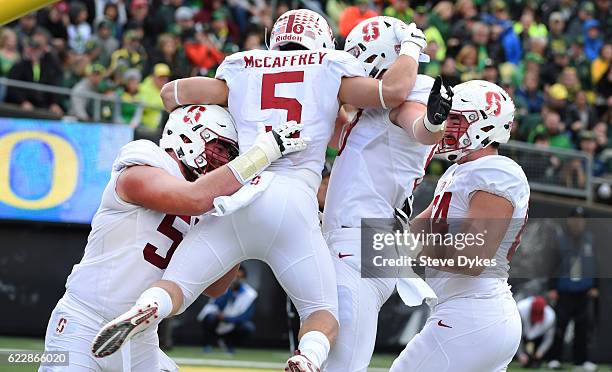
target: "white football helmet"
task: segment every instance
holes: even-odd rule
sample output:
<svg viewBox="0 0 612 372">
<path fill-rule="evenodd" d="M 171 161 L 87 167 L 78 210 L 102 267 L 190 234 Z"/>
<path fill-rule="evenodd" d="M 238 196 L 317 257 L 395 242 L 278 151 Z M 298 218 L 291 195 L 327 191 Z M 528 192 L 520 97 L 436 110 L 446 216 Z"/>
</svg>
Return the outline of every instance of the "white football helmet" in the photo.
<svg viewBox="0 0 612 372">
<path fill-rule="evenodd" d="M 306 9 L 289 10 L 279 17 L 275 23 L 271 32 L 269 50 L 277 50 L 282 46 L 289 43 L 296 43 L 310 50 L 325 48 L 335 49 L 334 39 L 332 30 L 324 17 L 313 11 Z"/>
<path fill-rule="evenodd" d="M 393 27 L 394 23 L 400 21 L 392 17 L 384 16 L 376 16 L 362 21 L 351 30 L 345 41 L 344 50 L 356 57 L 364 66 L 367 75 L 375 78 L 379 76 L 381 72 L 389 68 L 398 57 L 401 46 L 398 41 L 394 32 Z"/>
<path fill-rule="evenodd" d="M 511 98 L 504 89 L 493 83 L 481 80 L 472 80 L 456 85 L 453 89 L 452 107 L 448 116 L 444 136 L 437 145 L 436 154 L 442 154 L 447 160 L 456 161 L 473 151 L 487 147 L 493 142 L 504 143 L 508 142 L 514 118 L 515 106 Z"/>
<path fill-rule="evenodd" d="M 227 163 L 238 155 L 238 137 L 236 127 L 233 119 L 227 110 L 219 106 L 213 105 L 190 105 L 177 108 L 171 113 L 164 128 L 160 144 L 160 148 L 173 150 L 181 162 L 197 176 L 201 176 L 210 170 L 214 169 Z"/>
</svg>

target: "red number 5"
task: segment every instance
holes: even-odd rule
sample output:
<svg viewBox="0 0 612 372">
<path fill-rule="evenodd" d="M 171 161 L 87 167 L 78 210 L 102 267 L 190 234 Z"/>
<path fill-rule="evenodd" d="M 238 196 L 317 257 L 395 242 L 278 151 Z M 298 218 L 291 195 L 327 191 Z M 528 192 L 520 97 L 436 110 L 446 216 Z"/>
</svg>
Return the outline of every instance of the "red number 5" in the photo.
<svg viewBox="0 0 612 372">
<path fill-rule="evenodd" d="M 289 72 L 285 72 L 264 74 L 262 78 L 261 105 L 261 109 L 282 109 L 287 111 L 287 121 L 292 121 L 301 122 L 302 105 L 296 98 L 279 97 L 275 95 L 275 89 L 277 84 L 288 83 L 300 83 L 304 81 L 304 71 L 291 71 Z"/>
<path fill-rule="evenodd" d="M 161 269 L 166 269 L 168 266 L 173 254 L 183 239 L 183 233 L 174 227 L 173 225 L 177 217 L 190 224 L 190 216 L 184 216 L 166 215 L 156 230 L 171 240 L 172 244 L 169 249 L 165 257 L 159 255 L 155 252 L 159 249 L 150 243 L 147 243 L 143 251 L 143 255 L 146 261 Z"/>
</svg>

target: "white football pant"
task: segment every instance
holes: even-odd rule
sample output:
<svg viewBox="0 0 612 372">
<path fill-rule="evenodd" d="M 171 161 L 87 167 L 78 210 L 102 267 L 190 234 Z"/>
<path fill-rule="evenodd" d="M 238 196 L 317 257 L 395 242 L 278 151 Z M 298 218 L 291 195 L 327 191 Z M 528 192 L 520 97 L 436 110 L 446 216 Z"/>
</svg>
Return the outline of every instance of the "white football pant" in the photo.
<svg viewBox="0 0 612 372">
<path fill-rule="evenodd" d="M 501 298 L 480 299 L 464 298 L 450 299 L 434 307 L 433 311 L 422 331 L 413 338 L 392 365 L 390 372 L 491 372 L 506 371 L 519 346 L 522 330 L 520 317 L 514 299 L 509 294 Z"/>
<path fill-rule="evenodd" d="M 340 326 L 338 337 L 333 345 L 326 363 L 321 370 L 325 372 L 366 372 L 374 350 L 377 332 L 378 314 L 383 305 L 393 293 L 398 281 L 396 277 L 390 278 L 362 278 L 360 269 L 361 265 L 361 230 L 357 228 L 343 228 L 326 233 L 326 239 L 334 259 L 338 291 Z M 430 289 L 421 278 L 412 278 L 405 283 L 412 291 L 412 300 L 414 305 L 420 305 L 427 295 L 415 282 L 419 281 L 425 288 Z M 399 271 L 394 274 L 399 276 Z"/>
<path fill-rule="evenodd" d="M 319 179 L 310 172 L 315 178 L 314 182 L 306 182 L 299 171 L 283 174 L 277 173 L 268 188 L 251 204 L 225 217 L 206 216 L 189 232 L 174 254 L 162 279 L 175 282 L 182 290 L 185 302 L 179 312 L 184 311 L 206 288 L 238 263 L 248 259 L 258 259 L 268 264 L 281 285 L 294 303 L 302 321 L 315 311 L 327 310 L 337 318 L 337 296 L 336 281 L 332 259 L 319 226 L 317 201 L 315 191 Z"/>
<path fill-rule="evenodd" d="M 101 327 L 110 321 L 99 316 L 93 311 L 80 303 L 67 292 L 59 301 L 52 313 L 48 325 L 45 338 L 45 351 L 65 351 L 69 353 L 69 366 L 41 366 L 38 372 L 75 372 L 88 371 L 120 372 L 124 371 L 139 372 L 178 371 L 178 367 L 159 347 L 157 332 L 157 326 L 135 336 L 115 354 L 104 358 L 95 358 L 92 353 L 91 348 L 93 340 Z"/>
</svg>

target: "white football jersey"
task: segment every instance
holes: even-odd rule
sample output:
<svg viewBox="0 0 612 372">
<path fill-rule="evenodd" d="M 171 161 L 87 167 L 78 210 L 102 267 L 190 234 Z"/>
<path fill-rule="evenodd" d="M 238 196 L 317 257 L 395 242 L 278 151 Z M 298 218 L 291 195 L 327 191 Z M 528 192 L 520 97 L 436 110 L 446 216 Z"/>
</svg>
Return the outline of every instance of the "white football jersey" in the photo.
<svg viewBox="0 0 612 372">
<path fill-rule="evenodd" d="M 432 153 L 433 146 L 421 144 L 407 134 L 405 130 L 393 124 L 389 118 L 390 109 L 366 109 L 356 115 L 352 123 L 344 130 L 340 140 L 340 153 L 334 162 L 327 192 L 323 222 L 323 231 L 327 232 L 345 227 L 360 228 L 362 218 L 393 218 L 395 208 L 401 208 L 406 198 L 410 197 L 415 187 L 425 173 L 426 164 Z M 426 104 L 434 79 L 424 75 L 418 75 L 414 87 L 406 100 Z"/>
<path fill-rule="evenodd" d="M 305 125 L 300 135 L 311 138 L 307 149 L 284 157 L 273 163 L 267 170 L 274 171 L 290 168 L 295 169 L 307 169 L 319 175 L 323 169 L 326 147 L 331 137 L 339 107 L 338 93 L 342 77 L 364 76 L 364 70 L 359 61 L 347 52 L 328 49 L 283 51 L 253 50 L 234 54 L 226 58 L 217 71 L 216 77 L 226 81 L 229 88 L 228 107 L 237 125 L 240 152 L 250 149 L 260 131 L 276 128 L 287 121 L 294 120 Z"/>
<path fill-rule="evenodd" d="M 454 234 L 453 227 L 460 229 L 458 221 L 467 217 L 471 197 L 477 191 L 484 191 L 506 198 L 514 207 L 512 218 L 505 235 L 495 255 L 495 265 L 487 266 L 478 277 L 469 276 L 441 271 L 430 268 L 426 269 L 426 280 L 438 297 L 440 303 L 452 297 L 486 298 L 509 293 L 507 282 L 510 261 L 520 242 L 520 235 L 527 219 L 530 191 L 527 179 L 521 167 L 510 158 L 498 155 L 491 155 L 461 164 L 453 164 L 438 181 L 433 201 L 432 220 L 448 219 L 451 226 L 449 232 Z"/>
<path fill-rule="evenodd" d="M 178 164 L 162 149 L 154 143 L 146 140 L 137 140 L 124 146 L 114 162 L 110 180 L 103 193 L 100 206 L 92 221 L 92 228 L 81 262 L 74 266 L 66 285 L 67 292 L 74 298 L 106 319 L 111 319 L 128 310 L 143 291 L 156 281 L 160 280 L 174 252 L 185 235 L 199 220 L 195 217 L 167 215 L 123 201 L 116 192 L 116 180 L 123 170 L 132 165 L 146 165 L 161 168 L 177 178 L 184 179 Z"/>
</svg>

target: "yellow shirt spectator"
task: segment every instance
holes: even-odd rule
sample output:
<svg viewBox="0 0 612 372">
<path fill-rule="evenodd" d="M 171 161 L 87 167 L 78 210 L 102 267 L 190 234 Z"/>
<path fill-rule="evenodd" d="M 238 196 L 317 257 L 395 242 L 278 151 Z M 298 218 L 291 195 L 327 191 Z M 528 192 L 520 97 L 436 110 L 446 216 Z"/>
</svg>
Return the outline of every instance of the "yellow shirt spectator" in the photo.
<svg viewBox="0 0 612 372">
<path fill-rule="evenodd" d="M 170 68 L 165 64 L 160 63 L 155 65 L 153 69 L 153 74 L 149 76 L 140 84 L 139 91 L 140 98 L 145 105 L 149 106 L 144 109 L 142 120 L 142 125 L 148 129 L 153 130 L 157 129 L 160 123 L 161 117 L 163 110 L 163 104 L 160 95 L 162 86 L 168 82 L 171 74 Z"/>
</svg>

